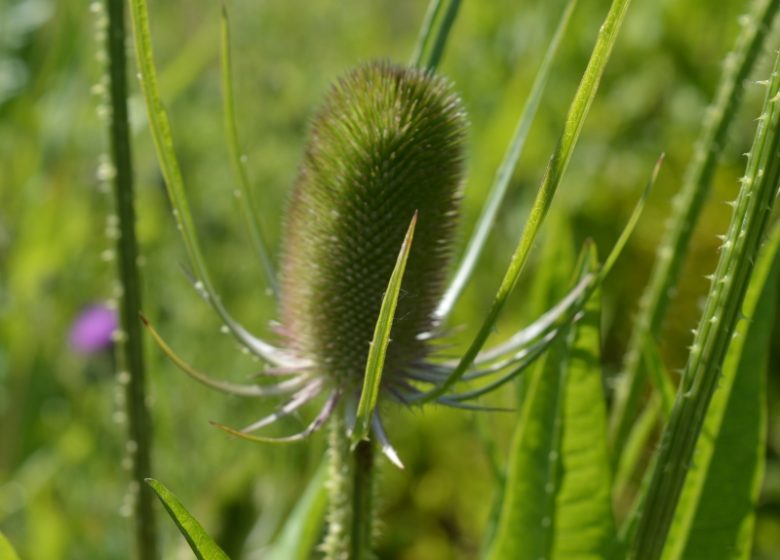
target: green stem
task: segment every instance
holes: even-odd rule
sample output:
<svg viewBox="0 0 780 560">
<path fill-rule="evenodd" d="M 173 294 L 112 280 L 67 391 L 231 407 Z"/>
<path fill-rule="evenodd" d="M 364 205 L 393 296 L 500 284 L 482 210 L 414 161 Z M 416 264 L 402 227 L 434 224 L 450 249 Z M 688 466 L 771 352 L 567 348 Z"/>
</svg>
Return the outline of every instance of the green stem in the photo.
<svg viewBox="0 0 780 560">
<path fill-rule="evenodd" d="M 350 439 L 345 428 L 344 413 L 342 408 L 332 419 L 329 445 L 330 467 L 328 486 L 330 494 L 329 499 L 328 532 L 323 546 L 326 560 L 369 560 L 374 558 L 372 549 L 374 526 L 374 473 L 375 451 L 373 442 L 364 440 L 358 443 L 353 452 L 350 448 Z"/>
<path fill-rule="evenodd" d="M 352 454 L 353 464 L 352 474 L 353 482 L 352 489 L 353 493 L 352 500 L 353 507 L 352 518 L 351 559 L 362 560 L 372 557 L 373 509 L 373 498 L 374 490 L 373 486 L 374 448 L 372 441 L 362 440 L 357 446 Z"/>
<path fill-rule="evenodd" d="M 434 23 L 437 17 L 442 4 L 442 0 L 431 0 L 425 14 L 424 18 L 410 63 L 411 67 L 420 67 L 422 63 L 422 59 L 427 46 L 432 34 Z"/>
<path fill-rule="evenodd" d="M 721 249 L 721 255 L 715 273 L 711 276 L 712 285 L 699 323 L 669 422 L 662 436 L 656 463 L 629 557 L 644 560 L 655 560 L 661 555 L 692 457 L 710 402 L 719 382 L 720 370 L 742 308 L 742 304 L 759 248 L 765 236 L 780 181 L 780 55 L 775 62 L 759 123 L 738 198 L 734 204 L 734 213 Z"/>
<path fill-rule="evenodd" d="M 136 551 L 137 557 L 146 560 L 158 558 L 157 536 L 154 519 L 153 494 L 143 481 L 151 475 L 151 421 L 146 402 L 144 362 L 141 327 L 138 318 L 141 307 L 140 283 L 137 264 L 139 252 L 135 232 L 135 219 L 132 166 L 127 103 L 128 90 L 127 86 L 126 49 L 124 4 L 123 0 L 107 0 L 108 23 L 107 47 L 109 55 L 110 97 L 111 112 L 110 125 L 111 155 L 115 170 L 113 183 L 119 224 L 119 234 L 116 245 L 120 280 L 122 285 L 121 308 L 121 326 L 124 336 L 120 337 L 121 358 L 129 374 L 129 380 L 126 385 L 126 401 L 128 421 L 128 451 L 133 458 L 132 476 L 135 495 L 134 507 Z"/>
<path fill-rule="evenodd" d="M 456 18 L 460 6 L 461 0 L 450 0 L 442 19 L 441 25 L 439 27 L 434 40 L 429 57 L 425 66 L 432 71 L 436 70 L 441 60 L 453 24 Z"/>
<path fill-rule="evenodd" d="M 658 250 L 656 261 L 650 280 L 640 301 L 640 309 L 626 354 L 623 377 L 617 391 L 611 426 L 614 464 L 619 461 L 620 455 L 637 414 L 641 395 L 645 387 L 646 373 L 642 365 L 645 342 L 658 336 L 668 305 L 681 272 L 693 231 L 709 194 L 717 160 L 741 100 L 744 81 L 748 78 L 758 59 L 768 31 L 780 4 L 780 0 L 756 0 L 732 51 L 726 58 L 716 97 L 708 112 L 690 164 L 679 193 L 675 198 L 672 209 L 672 217 Z"/>
</svg>

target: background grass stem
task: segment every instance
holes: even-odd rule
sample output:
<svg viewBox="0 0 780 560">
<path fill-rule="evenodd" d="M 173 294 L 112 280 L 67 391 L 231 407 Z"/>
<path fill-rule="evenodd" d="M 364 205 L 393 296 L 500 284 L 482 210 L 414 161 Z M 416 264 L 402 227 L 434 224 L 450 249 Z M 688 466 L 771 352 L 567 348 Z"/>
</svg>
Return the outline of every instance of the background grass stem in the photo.
<svg viewBox="0 0 780 560">
<path fill-rule="evenodd" d="M 118 338 L 121 357 L 120 362 L 130 375 L 125 389 L 128 424 L 128 452 L 132 461 L 132 475 L 131 492 L 135 493 L 134 508 L 136 552 L 138 559 L 152 560 L 158 557 L 157 539 L 153 506 L 153 494 L 143 481 L 151 475 L 152 430 L 150 414 L 147 405 L 142 334 L 139 316 L 141 309 L 140 275 L 138 269 L 139 252 L 135 231 L 135 217 L 132 165 L 127 103 L 128 99 L 124 2 L 120 0 L 107 0 L 108 25 L 107 44 L 109 53 L 111 158 L 115 169 L 113 184 L 120 232 L 117 241 L 119 276 L 122 288 L 120 300 L 121 334 Z"/>
</svg>

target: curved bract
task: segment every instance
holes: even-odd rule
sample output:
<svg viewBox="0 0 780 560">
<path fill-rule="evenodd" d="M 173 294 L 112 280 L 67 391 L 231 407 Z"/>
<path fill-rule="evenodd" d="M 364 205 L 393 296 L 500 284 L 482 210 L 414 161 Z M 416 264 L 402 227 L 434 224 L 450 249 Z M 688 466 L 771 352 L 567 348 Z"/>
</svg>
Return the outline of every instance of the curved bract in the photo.
<svg viewBox="0 0 780 560">
<path fill-rule="evenodd" d="M 467 122 L 462 104 L 445 80 L 426 71 L 397 66 L 387 62 L 372 62 L 356 68 L 333 86 L 313 123 L 310 138 L 288 208 L 282 264 L 281 307 L 283 331 L 292 350 L 315 363 L 317 370 L 345 388 L 360 388 L 370 344 L 384 294 L 409 223 L 416 211 L 419 215 L 414 240 L 405 273 L 386 358 L 383 385 L 401 381 L 408 366 L 429 354 L 426 334 L 435 329 L 434 312 L 444 288 L 458 214 L 461 188 L 464 180 L 464 148 Z"/>
</svg>

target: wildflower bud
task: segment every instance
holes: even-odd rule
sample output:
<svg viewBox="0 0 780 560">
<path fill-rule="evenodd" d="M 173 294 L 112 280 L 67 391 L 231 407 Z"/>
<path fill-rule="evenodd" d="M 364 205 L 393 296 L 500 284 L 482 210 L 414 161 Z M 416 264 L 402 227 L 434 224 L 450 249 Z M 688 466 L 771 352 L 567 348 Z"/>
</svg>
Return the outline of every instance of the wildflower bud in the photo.
<svg viewBox="0 0 780 560">
<path fill-rule="evenodd" d="M 425 335 L 435 328 L 433 313 L 444 288 L 458 216 L 461 188 L 464 181 L 464 147 L 467 123 L 462 103 L 445 80 L 423 70 L 399 67 L 387 62 L 374 62 L 360 66 L 333 85 L 313 123 L 311 134 L 288 207 L 283 247 L 281 319 L 283 332 L 296 352 L 315 363 L 319 373 L 331 377 L 336 383 L 349 389 L 360 386 L 381 302 L 406 231 L 416 210 L 419 215 L 385 361 L 384 383 L 400 381 L 409 366 L 425 357 L 430 343 Z"/>
</svg>

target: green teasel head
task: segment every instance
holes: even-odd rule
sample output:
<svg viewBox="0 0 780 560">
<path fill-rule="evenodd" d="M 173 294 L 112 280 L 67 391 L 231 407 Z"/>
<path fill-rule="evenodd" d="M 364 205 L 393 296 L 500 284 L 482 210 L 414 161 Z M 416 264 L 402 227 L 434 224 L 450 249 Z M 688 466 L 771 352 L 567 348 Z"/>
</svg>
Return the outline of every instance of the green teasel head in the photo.
<svg viewBox="0 0 780 560">
<path fill-rule="evenodd" d="M 313 122 L 300 169 L 288 204 L 282 246 L 280 278 L 280 345 L 266 342 L 235 321 L 222 304 L 198 258 L 199 276 L 194 279 L 196 288 L 213 307 L 245 350 L 270 365 L 259 374 L 278 381 L 247 384 L 228 383 L 199 372 L 174 353 L 150 324 L 151 334 L 177 366 L 198 381 L 223 392 L 248 397 L 283 397 L 283 402 L 270 414 L 239 430 L 215 423 L 228 433 L 253 441 L 287 443 L 307 439 L 343 405 L 347 429 L 354 437 L 359 413 L 361 438 L 370 416 L 371 432 L 390 461 L 401 464 L 387 436 L 373 395 L 360 412 L 364 390 L 377 388 L 366 379 L 369 354 L 385 297 L 403 254 L 405 264 L 400 289 L 393 283 L 393 302 L 398 295 L 377 389 L 383 396 L 404 404 L 434 403 L 473 410 L 491 409 L 472 402 L 513 380 L 535 361 L 578 314 L 595 282 L 589 275 L 550 310 L 497 346 L 483 350 L 484 337 L 473 354 L 453 359 L 439 351 L 447 312 L 441 311 L 461 272 L 446 286 L 464 185 L 467 120 L 463 105 L 447 81 L 428 70 L 402 67 L 384 61 L 362 64 L 332 86 Z M 274 437 L 249 435 L 293 413 L 324 396 L 320 410 L 303 430 L 290 436 Z M 187 241 L 195 239 L 190 221 L 186 219 Z M 457 390 L 475 380 L 480 387 Z"/>
<path fill-rule="evenodd" d="M 434 312 L 445 287 L 459 215 L 460 198 L 465 176 L 464 162 L 467 122 L 464 106 L 447 81 L 425 70 L 401 67 L 385 61 L 362 64 L 332 86 L 313 122 L 310 136 L 288 206 L 282 251 L 281 304 L 282 331 L 292 352 L 310 362 L 318 373 L 347 393 L 360 390 L 370 344 L 385 290 L 411 218 L 417 211 L 418 219 L 388 346 L 382 383 L 385 390 L 403 392 L 409 381 L 407 373 L 431 352 L 431 339 L 437 328 Z"/>
</svg>

